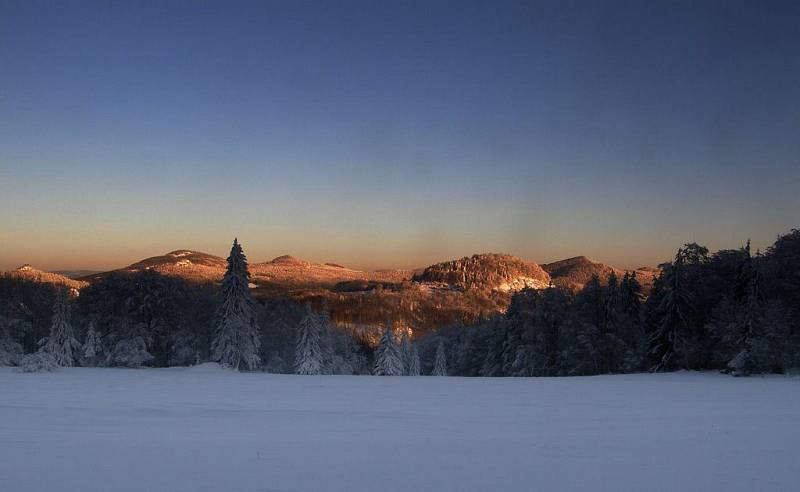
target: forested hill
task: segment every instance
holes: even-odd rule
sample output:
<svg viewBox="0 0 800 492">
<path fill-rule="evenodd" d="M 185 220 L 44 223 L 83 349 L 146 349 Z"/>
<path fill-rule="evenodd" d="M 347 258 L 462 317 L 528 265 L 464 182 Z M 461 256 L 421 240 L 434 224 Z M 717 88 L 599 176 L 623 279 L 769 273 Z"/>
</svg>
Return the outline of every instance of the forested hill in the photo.
<svg viewBox="0 0 800 492">
<path fill-rule="evenodd" d="M 331 287 L 340 282 L 355 280 L 371 280 L 395 282 L 410 278 L 411 272 L 403 270 L 382 270 L 374 272 L 363 271 L 344 267 L 333 263 L 317 263 L 286 255 L 264 262 L 256 262 L 249 265 L 250 279 L 254 286 L 268 289 L 270 293 L 286 293 L 289 289 L 308 287 Z M 192 282 L 220 282 L 226 268 L 226 262 L 224 258 L 201 252 L 184 249 L 148 258 L 114 271 L 120 273 L 130 273 L 151 270 L 167 276 L 179 277 Z M 105 272 L 87 277 L 81 280 L 92 282 L 103 278 L 113 272 Z"/>
<path fill-rule="evenodd" d="M 4 276 L 8 278 L 15 278 L 22 279 L 34 282 L 58 285 L 62 285 L 72 289 L 80 289 L 88 285 L 87 281 L 75 280 L 59 274 L 42 271 L 28 264 L 25 264 L 16 269 L 4 273 L 0 273 L 0 276 Z"/>
<path fill-rule="evenodd" d="M 505 254 L 497 254 L 487 253 L 436 264 L 426 268 L 420 273 L 414 276 L 413 280 L 419 282 L 441 283 L 460 289 L 474 289 L 488 291 L 516 291 L 526 287 L 537 289 L 546 288 L 550 281 L 550 276 L 536 263 Z"/>
<path fill-rule="evenodd" d="M 399 327 L 404 327 L 420 335 L 454 323 L 470 324 L 480 318 L 505 311 L 514 293 L 525 288 L 542 289 L 552 284 L 578 290 L 595 273 L 604 285 L 610 272 L 622 277 L 622 271 L 581 257 L 541 266 L 534 262 L 506 254 L 486 253 L 438 263 L 417 271 L 403 270 L 362 271 L 333 263 L 317 263 L 286 255 L 264 262 L 251 262 L 249 266 L 251 290 L 255 298 L 263 302 L 283 298 L 302 303 L 310 302 L 317 310 L 326 306 L 333 321 L 339 326 L 355 327 L 377 334 L 387 318 L 392 318 Z M 162 255 L 146 258 L 114 271 L 90 275 L 77 282 L 48 274 L 27 277 L 35 280 L 65 283 L 76 288 L 103 281 L 114 275 L 131 275 L 144 272 L 152 272 L 193 283 L 219 285 L 228 263 L 222 257 L 187 249 L 178 249 Z M 650 289 L 643 274 L 638 278 L 646 293 Z"/>
<path fill-rule="evenodd" d="M 583 255 L 542 265 L 543 269 L 550 275 L 554 285 L 572 290 L 579 290 L 595 276 L 599 278 L 601 284 L 606 285 L 609 277 L 613 274 L 622 279 L 625 271 L 602 263 L 593 261 Z M 645 292 L 649 292 L 655 278 L 659 272 L 658 268 L 643 267 L 634 270 L 638 280 Z"/>
<path fill-rule="evenodd" d="M 235 292 L 252 311 L 242 318 L 251 322 L 253 345 L 251 367 L 276 372 L 293 372 L 301 329 L 317 331 L 301 339 L 315 346 L 309 353 L 322 354 L 319 367 L 327 373 L 360 374 L 374 371 L 375 348 L 405 334 L 418 348 L 423 373 L 475 376 L 565 376 L 651 370 L 720 369 L 740 375 L 768 372 L 785 372 L 800 367 L 800 229 L 781 236 L 764 253 L 752 252 L 749 246 L 714 252 L 692 242 L 680 248 L 672 261 L 663 264 L 649 294 L 645 295 L 638 274 L 610 272 L 605 280 L 595 274 L 577 291 L 549 283 L 543 288 L 501 289 L 520 275 L 533 279 L 539 268 L 503 255 L 480 255 L 439 265 L 407 282 L 366 282 L 362 290 L 325 288 L 292 289 L 290 296 L 266 296 L 253 303 L 245 269 L 240 265 Z M 213 282 L 193 282 L 152 269 L 111 273 L 80 289 L 80 295 L 64 296 L 62 285 L 40 281 L 31 267 L 22 274 L 0 276 L 0 365 L 17 364 L 30 354 L 33 366 L 42 360 L 41 352 L 57 348 L 60 360 L 83 365 L 170 366 L 215 359 L 212 342 L 217 336 L 221 302 L 226 290 Z M 295 259 L 281 258 L 277 263 L 303 268 L 307 265 Z M 391 354 L 397 349 L 385 346 L 376 353 Z M 486 265 L 496 265 L 498 273 L 485 273 Z M 395 361 L 380 370 L 397 369 Z"/>
</svg>

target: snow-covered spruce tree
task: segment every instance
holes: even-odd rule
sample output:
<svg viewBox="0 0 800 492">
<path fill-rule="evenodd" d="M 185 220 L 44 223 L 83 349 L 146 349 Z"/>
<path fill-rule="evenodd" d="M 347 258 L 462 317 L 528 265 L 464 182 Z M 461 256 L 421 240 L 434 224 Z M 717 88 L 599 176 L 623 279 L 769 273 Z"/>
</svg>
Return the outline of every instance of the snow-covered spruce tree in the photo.
<svg viewBox="0 0 800 492">
<path fill-rule="evenodd" d="M 259 352 L 260 346 L 259 328 L 254 311 L 254 303 L 249 288 L 249 275 L 247 261 L 240 244 L 235 239 L 229 256 L 227 260 L 228 266 L 223 279 L 221 291 L 222 303 L 219 309 L 215 335 L 211 348 L 212 359 L 227 367 L 235 369 L 246 368 L 251 370 L 256 368 L 260 362 Z"/>
<path fill-rule="evenodd" d="M 691 295 L 682 282 L 684 263 L 683 249 L 679 249 L 674 262 L 662 268 L 662 275 L 664 279 L 663 296 L 658 305 L 659 320 L 655 330 L 650 335 L 650 349 L 649 353 L 654 362 L 651 371 L 656 372 L 668 371 L 676 367 L 676 359 L 680 354 L 681 348 L 686 342 L 686 338 L 690 329 L 688 317 L 692 306 Z"/>
<path fill-rule="evenodd" d="M 99 336 L 95 329 L 94 323 L 90 321 L 87 331 L 86 337 L 82 349 L 82 365 L 87 366 L 94 366 L 103 351 L 103 347 Z"/>
<path fill-rule="evenodd" d="M 80 353 L 82 346 L 74 336 L 72 328 L 69 322 L 69 310 L 68 297 L 66 289 L 60 289 L 57 293 L 53 311 L 52 321 L 49 336 L 43 339 L 39 342 L 44 352 L 51 354 L 58 365 L 64 367 L 69 367 L 73 366 L 77 357 Z"/>
<path fill-rule="evenodd" d="M 331 321 L 327 304 L 324 304 L 319 312 L 316 313 L 319 330 L 319 343 L 321 356 L 320 361 L 320 374 L 338 374 L 336 366 L 338 365 L 340 357 L 337 357 L 335 346 L 335 336 L 331 327 Z"/>
<path fill-rule="evenodd" d="M 306 305 L 306 314 L 300 323 L 295 353 L 295 373 L 303 375 L 317 375 L 322 373 L 322 362 L 323 354 L 320 346 L 321 334 L 320 317 L 312 311 L 310 305 Z"/>
<path fill-rule="evenodd" d="M 489 322 L 489 326 L 490 334 L 486 343 L 484 360 L 479 375 L 485 377 L 502 376 L 502 358 L 503 344 L 506 334 L 506 319 L 499 316 L 494 316 Z"/>
<path fill-rule="evenodd" d="M 763 321 L 764 317 L 764 304 L 760 284 L 760 276 L 751 253 L 749 239 L 743 250 L 743 260 L 740 266 L 737 278 L 737 295 L 740 305 L 734 318 L 731 328 L 736 355 L 728 362 L 727 369 L 733 376 L 744 376 L 767 369 L 769 365 L 764 363 L 763 351 L 755 349 L 759 347 L 767 347 L 763 342 L 766 332 Z"/>
<path fill-rule="evenodd" d="M 166 341 L 169 347 L 169 355 L 167 360 L 169 366 L 188 366 L 197 365 L 200 358 L 199 352 L 197 349 L 197 340 L 195 334 L 187 330 L 181 330 L 168 336 Z"/>
<path fill-rule="evenodd" d="M 378 346 L 375 352 L 375 363 L 373 373 L 378 376 L 399 376 L 403 375 L 403 367 L 400 352 L 393 333 L 392 322 L 388 320 Z"/>
<path fill-rule="evenodd" d="M 412 376 L 421 376 L 421 365 L 418 350 L 416 344 L 412 344 L 411 349 L 410 363 L 407 375 Z"/>
<path fill-rule="evenodd" d="M 402 338 L 401 345 L 401 358 L 403 365 L 404 375 L 411 375 L 411 360 L 412 356 L 411 343 L 407 333 L 404 333 Z"/>
<path fill-rule="evenodd" d="M 15 366 L 23 356 L 23 350 L 22 345 L 8 337 L 3 337 L 2 333 L 0 333 L 0 367 L 7 366 Z"/>
<path fill-rule="evenodd" d="M 0 313 L 0 367 L 17 365 L 23 355 L 23 347 L 15 338 L 11 333 L 12 329 L 23 322 L 4 315 Z"/>
<path fill-rule="evenodd" d="M 447 376 L 447 366 L 445 348 L 444 339 L 440 339 L 436 349 L 434 367 L 432 373 L 433 376 Z"/>
</svg>

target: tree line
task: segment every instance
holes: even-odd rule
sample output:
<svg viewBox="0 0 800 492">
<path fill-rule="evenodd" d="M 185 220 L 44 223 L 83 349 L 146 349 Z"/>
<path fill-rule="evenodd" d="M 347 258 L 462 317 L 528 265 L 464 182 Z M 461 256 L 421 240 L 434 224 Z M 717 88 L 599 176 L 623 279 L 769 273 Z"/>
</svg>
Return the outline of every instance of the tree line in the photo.
<svg viewBox="0 0 800 492">
<path fill-rule="evenodd" d="M 514 295 L 506 314 L 490 317 L 470 326 L 451 326 L 420 342 L 428 352 L 442 343 L 446 344 L 451 376 L 566 376 L 648 371 L 699 370 L 719 370 L 735 375 L 762 373 L 783 373 L 800 366 L 800 229 L 781 236 L 764 253 L 752 252 L 749 241 L 740 248 L 711 252 L 694 242 L 680 247 L 672 261 L 660 265 L 661 272 L 648 295 L 644 295 L 634 272 L 626 273 L 621 279 L 612 273 L 604 285 L 596 275 L 577 293 L 551 286 L 542 290 L 524 290 Z"/>
<path fill-rule="evenodd" d="M 578 293 L 552 286 L 542 290 L 525 289 L 515 294 L 505 314 L 487 317 L 470 326 L 448 326 L 413 342 L 406 332 L 399 338 L 388 319 L 375 349 L 365 334 L 333 327 L 326 307 L 316 310 L 287 299 L 273 299 L 258 303 L 251 297 L 246 257 L 239 242 L 234 240 L 222 285 L 194 284 L 150 271 L 113 274 L 81 290 L 79 297 L 52 285 L 0 277 L 0 365 L 19 365 L 24 370 L 39 371 L 64 366 L 168 367 L 215 361 L 234 369 L 303 374 L 334 374 L 504 376 L 561 376 L 686 369 L 718 369 L 736 375 L 787 371 L 800 365 L 800 230 L 780 236 L 763 254 L 751 251 L 750 245 L 714 253 L 694 243 L 682 246 L 671 262 L 660 265 L 661 273 L 646 296 L 634 271 L 602 281 L 595 276 Z"/>
</svg>

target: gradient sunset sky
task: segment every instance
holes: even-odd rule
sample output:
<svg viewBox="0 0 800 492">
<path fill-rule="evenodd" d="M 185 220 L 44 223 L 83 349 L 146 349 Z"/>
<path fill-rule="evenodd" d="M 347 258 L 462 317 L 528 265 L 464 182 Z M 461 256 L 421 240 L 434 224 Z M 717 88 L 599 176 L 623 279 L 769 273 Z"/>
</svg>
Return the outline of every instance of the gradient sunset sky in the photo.
<svg viewBox="0 0 800 492">
<path fill-rule="evenodd" d="M 0 271 L 31 263 L 43 269 L 120 267 L 145 257 L 184 247 L 224 256 L 237 235 L 252 262 L 286 254 L 362 268 L 415 267 L 478 252 L 505 252 L 541 262 L 582 255 L 622 267 L 654 265 L 671 257 L 680 244 L 694 240 L 713 249 L 740 246 L 748 237 L 761 248 L 800 223 L 800 2 L 535 1 L 519 2 L 141 2 L 53 2 L 0 0 Z"/>
</svg>

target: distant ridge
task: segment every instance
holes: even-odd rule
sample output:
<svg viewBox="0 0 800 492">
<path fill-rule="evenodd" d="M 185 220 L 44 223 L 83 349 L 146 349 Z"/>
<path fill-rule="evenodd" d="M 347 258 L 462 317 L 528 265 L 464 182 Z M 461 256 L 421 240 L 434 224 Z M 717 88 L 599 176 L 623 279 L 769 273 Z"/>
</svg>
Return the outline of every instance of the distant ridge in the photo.
<svg viewBox="0 0 800 492">
<path fill-rule="evenodd" d="M 412 272 L 401 270 L 385 270 L 377 272 L 369 272 L 348 268 L 341 265 L 329 263 L 322 264 L 309 261 L 289 255 L 282 255 L 266 262 L 256 263 L 251 262 L 249 266 L 252 281 L 255 287 L 262 286 L 277 290 L 317 287 L 331 287 L 340 282 L 356 280 L 371 280 L 397 282 L 410 278 Z M 220 282 L 227 266 L 227 261 L 223 258 L 206 253 L 187 249 L 178 249 L 162 255 L 147 258 L 116 270 L 91 275 L 80 279 L 89 282 L 96 281 L 114 272 L 123 273 L 130 273 L 148 270 L 155 271 L 163 275 L 179 277 L 192 282 Z"/>
<path fill-rule="evenodd" d="M 48 273 L 58 274 L 71 279 L 79 279 L 85 277 L 91 276 L 102 272 L 102 270 L 90 270 L 83 269 L 79 270 L 53 270 Z"/>
<path fill-rule="evenodd" d="M 350 268 L 333 262 L 317 263 L 290 255 L 282 255 L 265 262 L 250 263 L 250 272 L 254 284 L 276 288 L 331 288 L 342 282 L 362 282 L 395 283 L 411 280 L 415 282 L 449 287 L 462 290 L 471 289 L 491 291 L 512 292 L 525 287 L 544 288 L 551 284 L 572 290 L 579 290 L 596 274 L 604 285 L 610 274 L 615 273 L 620 279 L 626 271 L 595 261 L 582 255 L 541 265 L 509 254 L 483 253 L 439 263 L 415 270 L 387 269 L 364 271 Z M 26 264 L 9 274 L 80 288 L 113 272 L 130 273 L 139 271 L 152 270 L 164 275 L 180 277 L 191 282 L 220 282 L 227 264 L 224 258 L 195 250 L 178 249 L 162 255 L 146 258 L 119 269 L 107 272 L 70 272 L 74 278 L 56 273 L 43 272 Z M 650 266 L 634 270 L 645 291 L 649 290 L 659 270 Z M 75 274 L 89 273 L 81 276 Z"/>
<path fill-rule="evenodd" d="M 609 277 L 613 272 L 620 280 L 626 271 L 592 260 L 584 256 L 579 256 L 541 265 L 543 269 L 549 273 L 554 285 L 572 290 L 580 290 L 585 284 L 591 280 L 592 276 L 597 275 L 602 285 L 606 285 Z M 654 278 L 658 273 L 657 269 L 646 267 L 634 270 L 645 292 L 649 291 Z"/>
<path fill-rule="evenodd" d="M 289 255 L 282 255 L 265 262 L 250 262 L 251 287 L 256 298 L 265 302 L 271 299 L 284 297 L 319 307 L 328 306 L 333 322 L 348 329 L 379 333 L 380 327 L 389 316 L 400 326 L 421 333 L 455 323 L 469 323 L 481 316 L 505 312 L 514 293 L 525 288 L 543 289 L 553 285 L 577 291 L 596 274 L 604 284 L 612 272 L 622 278 L 626 271 L 579 256 L 542 265 L 509 254 L 483 253 L 442 262 L 414 270 L 389 270 L 364 271 L 333 263 L 317 263 Z M 188 249 L 178 249 L 165 254 L 146 258 L 119 269 L 92 275 L 77 280 L 37 270 L 27 265 L 6 274 L 38 281 L 65 284 L 77 289 L 115 273 L 122 274 L 149 271 L 198 283 L 220 283 L 228 262 L 222 257 Z M 640 268 L 635 272 L 646 296 L 660 270 L 653 268 Z"/>
<path fill-rule="evenodd" d="M 91 282 L 103 278 L 114 272 L 129 273 L 141 271 L 152 270 L 164 275 L 180 277 L 193 282 L 204 282 L 221 280 L 226 267 L 226 260 L 220 257 L 201 252 L 185 249 L 180 249 L 162 255 L 147 258 L 120 269 L 88 276 L 80 279 Z"/>
<path fill-rule="evenodd" d="M 85 281 L 75 280 L 56 273 L 47 272 L 37 269 L 29 264 L 25 264 L 13 270 L 3 273 L 2 275 L 9 278 L 17 278 L 35 282 L 46 283 L 65 286 L 69 288 L 78 290 L 89 284 Z"/>
</svg>

